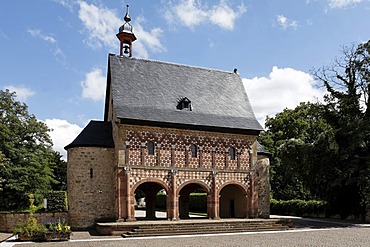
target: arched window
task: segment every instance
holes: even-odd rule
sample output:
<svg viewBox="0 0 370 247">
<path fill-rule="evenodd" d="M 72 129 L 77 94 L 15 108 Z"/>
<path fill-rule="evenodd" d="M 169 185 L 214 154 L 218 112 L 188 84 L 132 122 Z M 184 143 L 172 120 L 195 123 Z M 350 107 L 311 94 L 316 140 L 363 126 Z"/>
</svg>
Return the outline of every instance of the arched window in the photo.
<svg viewBox="0 0 370 247">
<path fill-rule="evenodd" d="M 235 160 L 235 148 L 234 147 L 230 147 L 230 158 L 231 160 Z"/>
<path fill-rule="evenodd" d="M 154 155 L 154 142 L 150 141 L 148 143 L 148 155 Z"/>
<path fill-rule="evenodd" d="M 196 158 L 197 156 L 197 146 L 195 144 L 191 144 L 191 153 L 193 158 Z"/>
</svg>

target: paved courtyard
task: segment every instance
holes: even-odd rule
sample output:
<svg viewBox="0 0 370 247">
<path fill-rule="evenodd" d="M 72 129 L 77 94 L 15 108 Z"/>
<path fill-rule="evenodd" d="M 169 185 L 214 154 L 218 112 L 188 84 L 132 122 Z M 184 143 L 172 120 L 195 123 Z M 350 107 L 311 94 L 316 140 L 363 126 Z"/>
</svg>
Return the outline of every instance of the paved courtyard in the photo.
<svg viewBox="0 0 370 247">
<path fill-rule="evenodd" d="M 335 228 L 313 229 L 304 229 L 280 232 L 239 233 L 235 234 L 203 235 L 167 237 L 128 239 L 118 238 L 105 239 L 73 240 L 68 242 L 48 243 L 25 243 L 5 242 L 0 245 L 2 247 L 21 247 L 32 246 L 36 247 L 53 246 L 63 246 L 102 247 L 125 246 L 129 247 L 134 246 L 138 246 L 142 247 L 149 246 L 173 247 L 174 246 L 221 246 L 225 247 L 230 246 L 370 246 L 370 228 L 366 227 L 353 227 L 351 228 Z"/>
<path fill-rule="evenodd" d="M 0 243 L 0 247 L 37 247 L 56 246 L 75 247 L 79 246 L 86 247 L 136 246 L 142 247 L 149 246 L 171 247 L 176 246 L 220 246 L 224 247 L 231 246 L 370 246 L 370 224 L 350 224 L 343 222 L 337 221 L 310 219 L 304 219 L 297 217 L 292 217 L 295 222 L 296 228 L 288 231 L 262 232 L 229 233 L 221 234 L 214 234 L 175 236 L 137 238 L 123 238 L 115 236 L 96 236 L 86 231 L 78 232 L 74 232 L 70 241 L 66 242 L 45 243 L 19 242 L 10 239 L 10 240 Z M 0 236 L 7 237 L 12 236 L 9 234 L 0 234 Z M 139 212 L 136 216 L 141 216 Z M 164 215 L 159 214 L 160 217 Z"/>
</svg>

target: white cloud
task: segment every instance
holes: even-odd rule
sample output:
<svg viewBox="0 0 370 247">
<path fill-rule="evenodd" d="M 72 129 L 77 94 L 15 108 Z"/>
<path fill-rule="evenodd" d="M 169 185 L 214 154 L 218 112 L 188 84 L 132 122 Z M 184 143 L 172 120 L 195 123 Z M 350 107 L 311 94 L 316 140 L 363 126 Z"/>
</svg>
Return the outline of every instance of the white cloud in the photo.
<svg viewBox="0 0 370 247">
<path fill-rule="evenodd" d="M 101 69 L 96 68 L 94 69 L 93 69 L 85 75 L 85 80 L 81 82 L 82 92 L 82 97 L 85 98 L 91 99 L 95 101 L 100 101 L 104 100 L 105 96 L 105 92 L 106 78 L 102 73 Z"/>
<path fill-rule="evenodd" d="M 249 98 L 257 118 L 263 126 L 266 116 L 272 117 L 279 112 L 286 108 L 294 108 L 301 102 L 321 100 L 323 96 L 324 92 L 315 87 L 315 82 L 313 78 L 310 74 L 290 68 L 279 68 L 274 66 L 268 77 L 256 77 L 252 79 L 243 78 L 243 82 Z"/>
<path fill-rule="evenodd" d="M 66 152 L 64 149 L 64 147 L 72 142 L 78 135 L 82 130 L 82 128 L 75 124 L 69 123 L 68 121 L 60 119 L 45 119 L 45 124 L 51 129 L 50 136 L 53 142 L 53 149 L 56 151 L 60 152 L 63 156 L 64 159 L 66 159 Z"/>
<path fill-rule="evenodd" d="M 64 7 L 68 8 L 72 13 L 73 10 L 73 5 L 74 5 L 76 1 L 74 0 L 51 0 L 63 6 Z"/>
<path fill-rule="evenodd" d="M 10 86 L 6 86 L 3 88 L 4 90 L 7 89 L 11 92 L 16 92 L 16 96 L 18 100 L 22 102 L 26 102 L 28 98 L 34 95 L 35 93 L 35 92 L 28 88 L 24 86 L 16 86 L 8 85 Z"/>
<path fill-rule="evenodd" d="M 359 3 L 363 1 L 364 0 L 328 0 L 329 2 L 329 6 L 332 8 L 343 8 L 351 6 L 357 3 Z"/>
<path fill-rule="evenodd" d="M 114 11 L 101 6 L 97 6 L 93 4 L 89 4 L 83 1 L 79 1 L 79 17 L 83 24 L 86 30 L 87 37 L 85 41 L 87 45 L 96 49 L 101 48 L 104 46 L 119 51 L 119 42 L 115 35 L 118 31 L 119 27 L 125 22 L 118 17 Z M 142 24 L 145 21 L 142 16 L 131 22 L 133 26 L 134 33 L 137 38 L 133 45 L 133 51 L 136 57 L 148 58 L 148 51 L 157 52 L 165 51 L 160 42 L 160 37 L 163 31 L 159 27 L 154 28 L 149 31 L 145 30 Z"/>
<path fill-rule="evenodd" d="M 53 44 L 57 43 L 56 39 L 50 34 L 44 34 L 41 30 L 37 29 L 28 29 L 27 32 L 31 34 L 34 37 L 38 37 L 49 43 Z"/>
<path fill-rule="evenodd" d="M 57 41 L 53 36 L 52 34 L 46 34 L 40 30 L 38 29 L 28 29 L 27 31 L 30 35 L 34 37 L 39 38 L 46 42 L 50 45 L 51 49 L 51 51 L 56 59 L 58 61 L 64 64 L 65 56 L 63 52 L 58 46 Z"/>
<path fill-rule="evenodd" d="M 165 10 L 165 17 L 168 23 L 172 25 L 179 24 L 191 28 L 204 23 L 209 22 L 222 28 L 226 30 L 233 30 L 236 20 L 242 16 L 246 11 L 246 7 L 242 4 L 236 7 L 236 9 L 232 9 L 227 0 L 220 0 L 218 4 L 210 7 L 203 5 L 201 0 L 182 0 L 175 4 L 170 1 L 166 2 L 166 6 L 170 6 Z"/>
<path fill-rule="evenodd" d="M 297 29 L 298 25 L 298 22 L 294 20 L 289 19 L 286 17 L 282 15 L 277 15 L 277 17 L 276 19 L 279 26 L 284 29 L 290 28 Z"/>
</svg>

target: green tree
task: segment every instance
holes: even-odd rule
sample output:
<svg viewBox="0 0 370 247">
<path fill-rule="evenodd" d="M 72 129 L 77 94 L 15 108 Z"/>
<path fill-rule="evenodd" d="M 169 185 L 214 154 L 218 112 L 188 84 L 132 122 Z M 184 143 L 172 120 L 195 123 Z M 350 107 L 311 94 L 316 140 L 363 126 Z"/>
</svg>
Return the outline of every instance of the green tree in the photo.
<svg viewBox="0 0 370 247">
<path fill-rule="evenodd" d="M 323 185 L 321 181 L 315 179 L 318 173 L 324 172 L 323 167 L 318 165 L 321 159 L 318 154 L 329 150 L 327 147 L 330 139 L 331 127 L 321 118 L 322 110 L 321 104 L 302 103 L 294 109 L 286 109 L 272 118 L 267 117 L 265 125 L 268 131 L 261 133 L 260 140 L 267 150 L 272 153 L 271 166 L 271 185 L 274 198 L 286 200 L 293 199 L 318 199 L 322 190 Z"/>
<path fill-rule="evenodd" d="M 0 150 L 0 171 L 5 165 L 5 161 L 6 161 L 5 157 Z M 0 174 L 0 191 L 2 191 L 3 190 L 2 186 L 5 181 L 5 180 Z"/>
<path fill-rule="evenodd" d="M 0 188 L 3 188 L 0 192 L 0 209 L 12 209 L 27 205 L 27 195 L 31 193 L 40 196 L 47 191 L 51 189 L 51 185 L 56 182 L 53 176 L 53 171 L 50 164 L 52 162 L 54 153 L 46 124 L 37 120 L 35 116 L 28 113 L 28 109 L 26 105 L 15 100 L 15 93 L 7 91 L 0 91 L 0 151 L 3 156 L 0 168 Z"/>
<path fill-rule="evenodd" d="M 370 205 L 370 120 L 370 104 L 369 100 L 370 84 L 370 41 L 357 46 L 345 47 L 343 50 L 343 57 L 337 60 L 331 65 L 317 70 L 314 74 L 317 80 L 322 81 L 328 92 L 325 98 L 326 106 L 324 116 L 327 122 L 331 125 L 334 130 L 334 137 L 337 154 L 333 163 L 331 172 L 335 176 L 332 176 L 328 190 L 330 195 L 329 202 L 332 206 L 334 211 L 338 212 L 344 217 L 350 214 L 360 215 L 365 213 L 365 205 Z"/>
<path fill-rule="evenodd" d="M 52 190 L 59 191 L 67 191 L 67 162 L 62 159 L 62 155 L 58 152 L 54 152 L 52 156 L 52 158 L 50 166 L 52 167 L 53 171 L 54 178 L 56 181 L 52 186 Z"/>
</svg>

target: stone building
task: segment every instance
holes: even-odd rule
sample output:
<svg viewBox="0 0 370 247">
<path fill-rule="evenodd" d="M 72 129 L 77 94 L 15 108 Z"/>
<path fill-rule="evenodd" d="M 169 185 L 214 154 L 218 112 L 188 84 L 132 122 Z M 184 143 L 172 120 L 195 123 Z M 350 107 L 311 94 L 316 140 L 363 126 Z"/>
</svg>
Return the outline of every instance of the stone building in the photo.
<svg viewBox="0 0 370 247">
<path fill-rule="evenodd" d="M 157 192 L 162 191 L 166 196 L 166 211 L 168 220 L 176 220 L 189 217 L 189 194 L 201 190 L 207 194 L 207 212 L 208 218 L 217 220 L 221 218 L 238 217 L 269 217 L 269 158 L 259 146 L 256 140 L 262 128 L 255 117 L 240 77 L 237 73 L 157 61 L 132 58 L 132 43 L 136 38 L 132 32 L 129 15 L 126 13 L 124 24 L 117 35 L 120 42 L 120 55 L 109 54 L 104 120 L 90 122 L 70 145 L 66 146 L 68 154 L 68 187 L 69 221 L 74 228 L 83 228 L 93 226 L 96 221 L 135 221 L 135 194 L 138 190 L 145 194 L 147 219 L 155 217 L 155 204 Z"/>
</svg>

